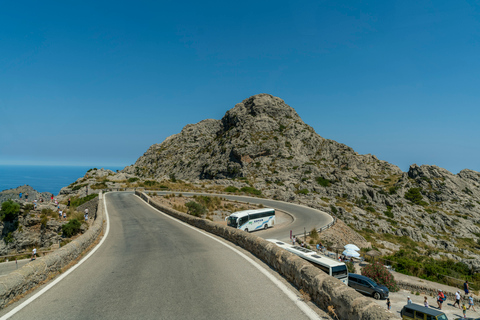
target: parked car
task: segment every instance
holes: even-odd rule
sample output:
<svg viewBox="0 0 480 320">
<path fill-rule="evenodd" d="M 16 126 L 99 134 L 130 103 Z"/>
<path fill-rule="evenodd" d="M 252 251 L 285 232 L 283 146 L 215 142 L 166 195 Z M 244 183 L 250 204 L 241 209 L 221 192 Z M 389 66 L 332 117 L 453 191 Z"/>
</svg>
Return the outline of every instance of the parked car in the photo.
<svg viewBox="0 0 480 320">
<path fill-rule="evenodd" d="M 348 280 L 348 286 L 352 287 L 357 291 L 363 294 L 369 295 L 376 299 L 384 299 L 388 298 L 389 294 L 389 289 L 385 286 L 379 285 L 373 280 L 365 276 L 359 275 L 360 274 L 349 273 Z"/>
<path fill-rule="evenodd" d="M 426 320 L 448 320 L 447 316 L 443 312 L 436 309 L 426 307 L 411 303 L 413 304 L 408 304 L 404 306 L 400 313 L 403 320 L 415 320 L 419 319 Z"/>
</svg>

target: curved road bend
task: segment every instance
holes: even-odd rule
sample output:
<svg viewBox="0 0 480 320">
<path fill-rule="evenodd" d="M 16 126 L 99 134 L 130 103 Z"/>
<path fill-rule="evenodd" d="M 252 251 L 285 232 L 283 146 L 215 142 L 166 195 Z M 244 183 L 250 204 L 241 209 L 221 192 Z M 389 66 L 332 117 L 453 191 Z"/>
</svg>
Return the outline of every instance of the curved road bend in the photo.
<svg viewBox="0 0 480 320">
<path fill-rule="evenodd" d="M 245 259 L 221 243 L 156 211 L 131 193 L 107 193 L 106 198 L 111 225 L 110 232 L 103 245 L 84 263 L 52 288 L 14 315 L 13 319 L 193 319 L 308 319 L 298 306 L 298 298 L 295 303 L 270 280 Z M 4 315 L 25 299 L 1 311 L 0 315 Z"/>
<path fill-rule="evenodd" d="M 290 231 L 291 229 L 293 234 L 303 234 L 305 227 L 307 232 L 311 231 L 314 227 L 317 229 L 326 225 L 333 221 L 333 217 L 326 213 L 319 210 L 301 205 L 280 201 L 243 196 L 239 196 L 219 194 L 198 193 L 182 192 L 183 195 L 191 196 L 195 195 L 216 196 L 222 197 L 230 200 L 234 200 L 256 204 L 263 204 L 264 206 L 274 208 L 289 213 L 294 217 L 294 221 L 290 224 L 284 226 L 271 228 L 265 231 L 261 230 L 253 233 L 256 235 L 263 238 L 273 238 L 285 241 L 288 241 L 290 237 Z M 156 192 L 159 194 L 168 194 L 171 192 Z"/>
</svg>

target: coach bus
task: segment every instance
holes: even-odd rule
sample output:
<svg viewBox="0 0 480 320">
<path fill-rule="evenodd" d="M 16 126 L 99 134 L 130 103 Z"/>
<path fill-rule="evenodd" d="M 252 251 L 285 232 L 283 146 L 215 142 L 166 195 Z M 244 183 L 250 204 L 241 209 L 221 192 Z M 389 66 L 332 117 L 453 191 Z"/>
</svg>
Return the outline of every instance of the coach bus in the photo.
<svg viewBox="0 0 480 320">
<path fill-rule="evenodd" d="M 342 281 L 346 285 L 348 285 L 348 271 L 345 263 L 323 256 L 319 255 L 314 251 L 298 246 L 291 245 L 275 239 L 265 239 L 271 242 L 284 249 L 308 261 L 321 270 L 329 275 L 334 277 Z"/>
<path fill-rule="evenodd" d="M 250 210 L 239 211 L 233 213 L 225 219 L 227 221 L 227 225 L 231 227 L 243 230 L 247 232 L 254 231 L 262 229 L 267 229 L 274 226 L 275 222 L 275 209 L 267 208 L 262 209 Z"/>
</svg>

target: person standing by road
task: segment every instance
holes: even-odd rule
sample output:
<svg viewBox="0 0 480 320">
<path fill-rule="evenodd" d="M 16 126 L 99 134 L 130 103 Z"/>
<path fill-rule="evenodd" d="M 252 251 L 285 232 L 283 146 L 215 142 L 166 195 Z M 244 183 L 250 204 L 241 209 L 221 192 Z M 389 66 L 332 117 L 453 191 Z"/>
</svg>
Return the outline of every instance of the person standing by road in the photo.
<svg viewBox="0 0 480 320">
<path fill-rule="evenodd" d="M 385 299 L 387 300 L 386 305 L 387 303 L 387 310 L 391 310 L 391 303 L 389 298 Z"/>
<path fill-rule="evenodd" d="M 442 310 L 442 305 L 444 301 L 445 297 L 445 296 L 442 291 L 443 290 L 438 290 L 437 302 L 438 306 L 439 309 Z"/>
<path fill-rule="evenodd" d="M 465 296 L 468 296 L 469 292 L 469 288 L 468 279 L 466 282 L 465 280 L 464 287 Z"/>
<path fill-rule="evenodd" d="M 85 221 L 89 220 L 88 219 L 88 213 L 89 211 L 87 207 L 84 212 L 85 212 L 84 217 Z"/>
<path fill-rule="evenodd" d="M 67 207 L 70 208 L 71 199 L 69 198 L 68 200 Z"/>
<path fill-rule="evenodd" d="M 19 199 L 23 198 L 22 197 L 22 192 L 19 192 Z"/>
<path fill-rule="evenodd" d="M 25 196 L 25 200 L 28 201 L 28 193 L 26 193 Z"/>
<path fill-rule="evenodd" d="M 33 248 L 32 252 L 32 256 L 31 260 L 36 260 L 36 251 L 37 253 L 36 248 Z"/>
<path fill-rule="evenodd" d="M 424 305 L 427 309 L 429 306 L 429 305 L 427 296 L 425 296 L 424 299 Z"/>
<path fill-rule="evenodd" d="M 412 304 L 412 300 L 411 300 L 410 296 L 407 296 L 407 304 Z"/>
</svg>

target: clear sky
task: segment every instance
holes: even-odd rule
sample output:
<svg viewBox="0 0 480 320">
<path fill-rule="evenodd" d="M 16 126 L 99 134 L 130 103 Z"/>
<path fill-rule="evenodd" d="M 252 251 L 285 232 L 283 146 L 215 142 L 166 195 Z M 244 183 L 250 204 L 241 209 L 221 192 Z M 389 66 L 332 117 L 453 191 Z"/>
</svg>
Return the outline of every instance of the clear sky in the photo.
<svg viewBox="0 0 480 320">
<path fill-rule="evenodd" d="M 207 118 L 219 119 L 237 103 L 255 94 L 268 93 L 283 99 L 322 137 L 344 143 L 360 153 L 371 153 L 406 170 L 411 163 L 437 165 L 456 173 L 466 167 L 480 172 L 480 3 L 476 1 L 314 1 L 2 1 L 0 20 L 0 164 L 49 164 L 111 166 L 131 165 L 152 145 L 181 130 L 186 124 L 195 123 Z"/>
</svg>

